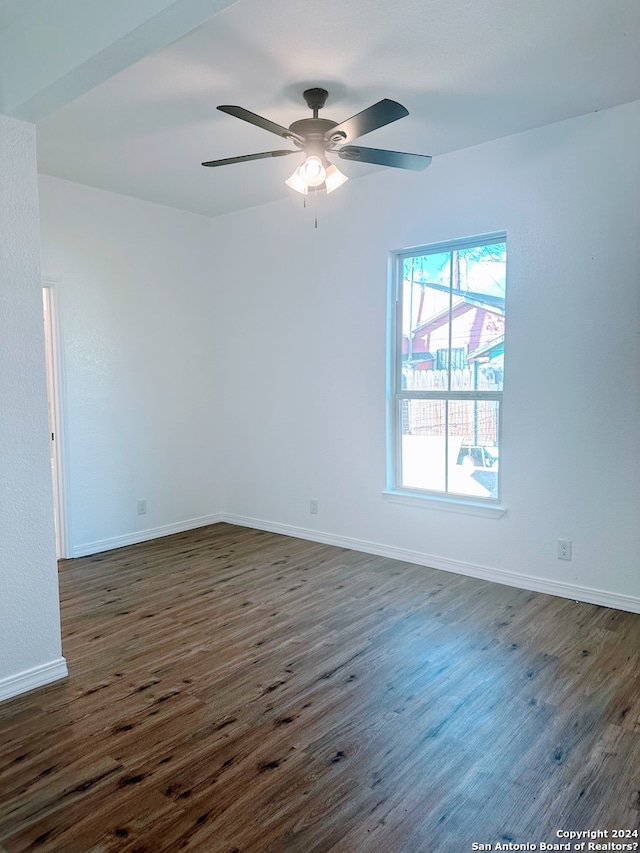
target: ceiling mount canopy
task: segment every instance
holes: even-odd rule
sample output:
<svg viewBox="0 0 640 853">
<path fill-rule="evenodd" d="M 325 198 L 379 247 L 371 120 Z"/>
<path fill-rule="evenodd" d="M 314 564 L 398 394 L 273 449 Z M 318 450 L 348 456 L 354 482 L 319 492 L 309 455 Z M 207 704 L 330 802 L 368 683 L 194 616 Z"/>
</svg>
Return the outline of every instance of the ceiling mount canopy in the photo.
<svg viewBox="0 0 640 853">
<path fill-rule="evenodd" d="M 314 113 L 314 118 L 317 118 L 318 111 L 324 107 L 328 96 L 328 92 L 325 88 L 309 88 L 303 92 L 303 97 L 308 106 Z"/>
<path fill-rule="evenodd" d="M 343 159 L 417 171 L 425 169 L 431 161 L 431 156 L 349 145 L 351 141 L 408 115 L 408 110 L 394 100 L 384 99 L 340 123 L 318 116 L 319 111 L 324 108 L 329 93 L 325 89 L 317 87 L 305 90 L 302 95 L 313 115 L 296 121 L 286 128 L 239 106 L 231 105 L 218 106 L 219 110 L 277 135 L 291 142 L 297 148 L 283 149 L 204 162 L 203 166 L 212 167 L 272 157 L 278 157 L 302 152 L 305 158 L 286 182 L 289 187 L 303 194 L 324 189 L 330 193 L 349 179 L 330 161 L 328 154 L 334 154 Z"/>
</svg>

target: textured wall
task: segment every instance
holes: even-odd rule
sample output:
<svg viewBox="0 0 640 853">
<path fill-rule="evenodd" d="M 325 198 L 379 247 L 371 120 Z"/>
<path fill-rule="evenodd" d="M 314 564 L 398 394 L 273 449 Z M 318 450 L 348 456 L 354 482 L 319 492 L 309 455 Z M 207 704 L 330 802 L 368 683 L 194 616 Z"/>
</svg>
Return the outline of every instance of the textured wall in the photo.
<svg viewBox="0 0 640 853">
<path fill-rule="evenodd" d="M 35 127 L 0 115 L 0 585 L 0 696 L 6 682 L 21 673 L 59 662 L 61 654 L 51 475 L 50 471 L 39 246 L 37 180 L 35 158 Z"/>
<path fill-rule="evenodd" d="M 640 606 L 640 533 L 639 362 L 640 102 L 527 132 L 439 158 L 422 174 L 386 170 L 350 184 L 318 202 L 319 229 L 313 227 L 314 210 L 295 198 L 212 220 L 46 178 L 41 181 L 44 273 L 61 279 L 67 375 L 71 502 L 76 546 L 141 533 L 135 499 L 148 497 L 151 529 L 220 510 L 234 520 L 411 556 L 442 567 L 501 576 L 518 585 L 564 585 L 565 594 L 607 593 L 632 609 Z M 502 460 L 504 517 L 494 519 L 386 502 L 381 493 L 385 486 L 385 353 L 388 250 L 503 230 L 508 234 L 509 291 Z M 573 539 L 573 561 L 557 561 L 558 538 Z M 319 499 L 319 515 L 309 515 L 309 498 Z"/>
<path fill-rule="evenodd" d="M 224 510 L 251 523 L 280 524 L 399 549 L 472 571 L 486 567 L 506 573 L 517 582 L 523 576 L 632 596 L 640 607 L 640 440 L 640 291 L 640 102 L 534 130 L 438 158 L 424 173 L 383 172 L 344 187 L 318 202 L 319 229 L 313 228 L 313 212 L 293 199 L 219 219 L 211 224 L 219 279 L 229 283 L 221 294 L 226 350 L 234 348 L 236 328 L 256 342 L 260 357 L 238 360 L 236 377 L 229 375 L 224 395 L 230 417 L 226 442 L 229 468 Z M 489 519 L 388 502 L 380 495 L 385 486 L 385 358 L 387 251 L 506 229 L 508 236 L 507 352 L 504 399 L 503 492 L 506 516 Z M 247 278 L 236 259 L 249 246 L 261 275 Z M 573 539 L 573 561 L 559 562 L 555 553 L 558 538 Z M 309 498 L 319 499 L 319 515 L 309 515 Z M 250 372 L 253 383 L 235 381 Z"/>
<path fill-rule="evenodd" d="M 220 318 L 214 301 L 219 285 L 211 275 L 210 221 L 204 217 L 47 177 L 40 177 L 43 275 L 58 279 L 58 297 L 63 334 L 66 395 L 67 479 L 71 556 L 98 551 L 202 523 L 222 510 L 220 423 L 224 415 L 219 393 L 222 364 L 218 348 Z M 147 499 L 147 514 L 137 515 L 137 500 Z"/>
</svg>

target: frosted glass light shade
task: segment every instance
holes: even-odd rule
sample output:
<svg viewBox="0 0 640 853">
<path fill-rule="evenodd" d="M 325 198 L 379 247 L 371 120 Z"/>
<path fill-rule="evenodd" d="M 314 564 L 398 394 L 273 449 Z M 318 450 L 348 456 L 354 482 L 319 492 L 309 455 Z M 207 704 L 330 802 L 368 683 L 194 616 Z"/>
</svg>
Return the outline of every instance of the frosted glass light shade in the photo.
<svg viewBox="0 0 640 853">
<path fill-rule="evenodd" d="M 308 187 L 300 174 L 300 167 L 298 167 L 290 177 L 284 182 L 292 189 L 304 195 L 308 194 Z"/>
<path fill-rule="evenodd" d="M 332 164 L 326 169 L 325 182 L 327 193 L 329 193 L 341 186 L 348 180 L 348 176 L 344 175 L 335 165 Z"/>
<path fill-rule="evenodd" d="M 326 170 L 319 156 L 311 155 L 305 159 L 300 168 L 300 176 L 308 187 L 318 187 L 325 181 Z"/>
</svg>

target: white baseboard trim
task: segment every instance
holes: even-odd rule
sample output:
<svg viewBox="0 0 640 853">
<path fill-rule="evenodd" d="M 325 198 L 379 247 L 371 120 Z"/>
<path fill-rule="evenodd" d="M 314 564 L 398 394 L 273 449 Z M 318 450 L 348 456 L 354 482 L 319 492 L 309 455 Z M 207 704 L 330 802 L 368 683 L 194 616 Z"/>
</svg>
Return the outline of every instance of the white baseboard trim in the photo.
<svg viewBox="0 0 640 853">
<path fill-rule="evenodd" d="M 0 701 L 5 700 L 46 685 L 64 678 L 68 675 L 67 665 L 64 656 L 50 662 L 18 673 L 0 680 Z"/>
<path fill-rule="evenodd" d="M 598 589 L 517 573 L 510 572 L 490 567 L 441 557 L 411 550 L 353 538 L 340 536 L 318 530 L 277 523 L 262 519 L 221 512 L 151 529 L 76 546 L 72 549 L 72 557 L 82 557 L 222 522 L 258 529 L 372 554 L 505 585 L 640 614 L 640 598 Z M 2 682 L 0 682 L 0 700 L 2 697 Z"/>
<path fill-rule="evenodd" d="M 310 529 L 275 523 L 255 518 L 223 513 L 222 521 L 241 526 L 254 528 L 376 555 L 496 583 L 629 612 L 640 613 L 640 598 L 593 588 L 516 573 L 479 565 L 426 554 L 410 550 L 332 534 Z"/>
<path fill-rule="evenodd" d="M 224 520 L 222 512 L 210 515 L 194 518 L 160 527 L 137 531 L 124 535 L 82 544 L 73 547 L 71 555 L 74 558 L 93 555 L 105 551 L 111 550 L 194 529 L 218 523 Z"/>
</svg>

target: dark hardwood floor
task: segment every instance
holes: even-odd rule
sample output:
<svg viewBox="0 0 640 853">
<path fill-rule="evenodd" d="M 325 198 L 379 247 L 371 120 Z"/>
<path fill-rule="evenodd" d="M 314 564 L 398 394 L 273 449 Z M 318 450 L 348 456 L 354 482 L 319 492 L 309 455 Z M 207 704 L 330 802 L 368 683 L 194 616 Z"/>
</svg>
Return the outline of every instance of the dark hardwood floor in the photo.
<svg viewBox="0 0 640 853">
<path fill-rule="evenodd" d="M 216 853 L 454 853 L 571 843 L 557 831 L 601 832 L 586 843 L 627 844 L 640 851 L 640 616 L 506 587 L 342 549 L 222 524 L 60 565 L 64 650 L 71 671 L 68 680 L 0 704 L 0 852 L 5 853 L 158 853 L 183 850 Z"/>
</svg>

